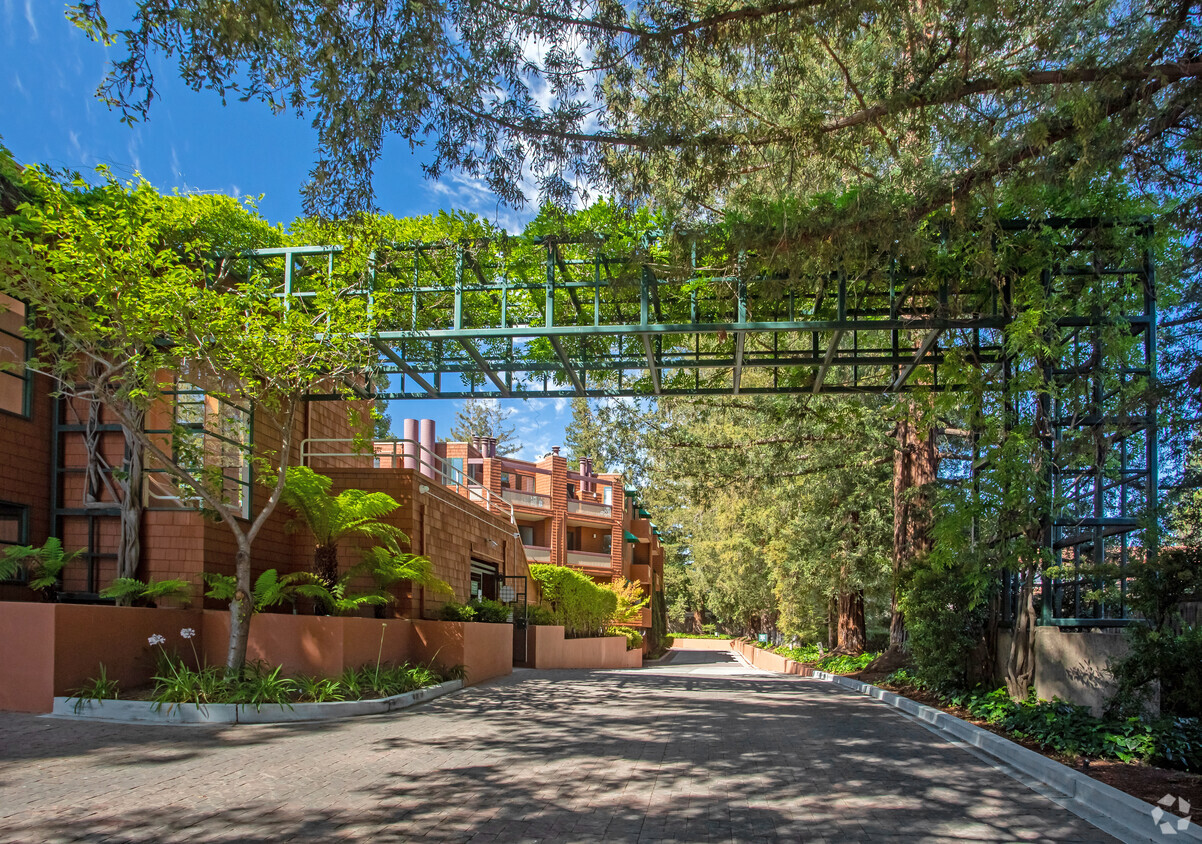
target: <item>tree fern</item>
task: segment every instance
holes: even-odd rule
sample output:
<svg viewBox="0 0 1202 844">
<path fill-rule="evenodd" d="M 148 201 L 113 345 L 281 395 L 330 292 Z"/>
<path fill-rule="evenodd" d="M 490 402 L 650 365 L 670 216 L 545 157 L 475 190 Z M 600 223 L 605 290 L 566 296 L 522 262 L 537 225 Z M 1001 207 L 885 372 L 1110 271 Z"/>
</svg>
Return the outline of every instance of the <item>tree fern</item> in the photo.
<svg viewBox="0 0 1202 844">
<path fill-rule="evenodd" d="M 404 541 L 408 537 L 398 528 L 380 520 L 400 507 L 392 497 L 384 493 L 347 490 L 335 496 L 331 494 L 332 480 L 305 466 L 288 468 L 282 500 L 297 516 L 285 526 L 291 532 L 308 528 L 315 540 L 314 572 L 332 589 L 338 579 L 337 545 L 341 538 L 352 535 L 362 536 L 384 541 Z"/>
<path fill-rule="evenodd" d="M 79 550 L 69 553 L 64 552 L 61 540 L 50 536 L 40 548 L 29 546 L 16 546 L 8 548 L 0 557 L 0 580 L 11 580 L 20 579 L 23 574 L 28 586 L 37 591 L 56 591 L 63 570 L 68 564 L 78 558 L 83 552 Z"/>
</svg>

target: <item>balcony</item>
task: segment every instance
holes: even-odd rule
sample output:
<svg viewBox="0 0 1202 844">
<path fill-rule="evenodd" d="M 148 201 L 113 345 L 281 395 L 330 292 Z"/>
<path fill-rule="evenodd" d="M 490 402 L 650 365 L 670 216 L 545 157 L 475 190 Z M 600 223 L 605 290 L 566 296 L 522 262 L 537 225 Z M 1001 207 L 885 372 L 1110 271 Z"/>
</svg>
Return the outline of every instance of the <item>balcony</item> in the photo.
<svg viewBox="0 0 1202 844">
<path fill-rule="evenodd" d="M 502 489 L 501 493 L 504 501 L 516 506 L 539 509 L 550 509 L 550 505 L 549 496 L 534 493 L 524 492 L 508 489 Z"/>
<path fill-rule="evenodd" d="M 524 549 L 525 556 L 528 563 L 550 563 L 551 559 L 551 550 L 549 547 L 526 545 Z"/>
<path fill-rule="evenodd" d="M 631 579 L 649 587 L 652 583 L 651 566 L 643 564 L 633 564 L 631 567 Z"/>
<path fill-rule="evenodd" d="M 577 566 L 588 569 L 609 571 L 611 567 L 611 554 L 568 550 L 566 561 L 568 566 Z"/>
<path fill-rule="evenodd" d="M 567 501 L 569 514 L 583 515 L 597 518 L 610 519 L 612 514 L 612 506 L 570 499 Z"/>
</svg>

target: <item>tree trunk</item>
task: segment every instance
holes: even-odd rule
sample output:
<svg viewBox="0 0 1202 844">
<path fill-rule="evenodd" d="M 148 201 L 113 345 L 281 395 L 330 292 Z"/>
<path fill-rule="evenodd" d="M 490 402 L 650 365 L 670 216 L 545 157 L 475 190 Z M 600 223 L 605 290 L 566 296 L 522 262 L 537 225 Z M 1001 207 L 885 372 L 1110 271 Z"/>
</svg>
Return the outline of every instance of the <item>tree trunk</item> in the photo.
<svg viewBox="0 0 1202 844">
<path fill-rule="evenodd" d="M 141 522 L 144 509 L 143 498 L 143 457 L 141 448 L 127 429 L 122 426 L 125 446 L 123 471 L 125 476 L 121 482 L 122 496 L 120 517 L 121 529 L 117 563 L 118 577 L 136 578 L 140 562 L 140 552 Z M 134 417 L 138 425 L 144 423 L 145 412 L 136 412 Z"/>
<path fill-rule="evenodd" d="M 314 572 L 328 588 L 332 588 L 338 579 L 338 549 L 336 544 L 318 545 L 315 550 L 314 567 Z"/>
<path fill-rule="evenodd" d="M 864 608 L 864 597 L 862 589 L 840 593 L 838 600 L 838 631 L 837 652 L 851 655 L 858 655 L 864 652 L 866 641 L 866 632 Z"/>
<path fill-rule="evenodd" d="M 230 604 L 230 630 L 226 664 L 227 673 L 234 674 L 240 670 L 245 660 L 250 624 L 254 609 L 251 584 L 250 547 L 243 537 L 238 537 L 238 550 L 235 556 L 235 570 L 236 586 L 235 595 Z"/>
<path fill-rule="evenodd" d="M 839 601 L 837 597 L 831 596 L 828 601 L 827 632 L 827 647 L 828 651 L 833 651 L 837 649 L 838 643 L 838 633 Z"/>
<path fill-rule="evenodd" d="M 1007 661 L 1005 681 L 1008 693 L 1013 701 L 1025 700 L 1034 679 L 1035 612 L 1033 599 L 1036 571 L 1033 565 L 1024 574 L 1016 609 L 1012 640 Z"/>
<path fill-rule="evenodd" d="M 938 457 L 934 432 L 928 429 L 920 434 L 914 420 L 919 415 L 912 400 L 897 425 L 893 480 L 894 531 L 893 550 L 894 591 L 892 596 L 889 650 L 898 653 L 904 649 L 906 638 L 904 617 L 898 603 L 898 587 L 903 573 L 931 550 L 932 504 L 931 493 L 938 473 Z"/>
</svg>

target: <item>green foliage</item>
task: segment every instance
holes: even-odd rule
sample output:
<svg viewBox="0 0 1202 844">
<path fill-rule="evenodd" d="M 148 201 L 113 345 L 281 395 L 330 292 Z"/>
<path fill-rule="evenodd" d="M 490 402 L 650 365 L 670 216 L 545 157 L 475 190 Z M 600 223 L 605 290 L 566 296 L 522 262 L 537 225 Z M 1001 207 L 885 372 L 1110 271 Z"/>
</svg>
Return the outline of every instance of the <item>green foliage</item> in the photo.
<svg viewBox="0 0 1202 844">
<path fill-rule="evenodd" d="M 969 655 L 982 639 L 988 608 L 977 599 L 972 585 L 965 580 L 963 567 L 944 568 L 935 557 L 915 564 L 900 587 L 900 605 L 905 616 L 908 635 L 908 648 L 913 659 L 915 675 L 928 685 L 937 688 L 963 688 L 971 685 L 969 678 Z"/>
<path fill-rule="evenodd" d="M 184 580 L 174 579 L 156 581 L 152 578 L 144 582 L 135 578 L 116 578 L 109 586 L 99 592 L 101 598 L 112 598 L 122 605 L 152 604 L 160 599 L 171 599 L 178 600 L 186 604 L 190 602 L 191 594 L 191 584 Z"/>
<path fill-rule="evenodd" d="M 6 548 L 0 558 L 0 581 L 17 580 L 22 574 L 28 586 L 35 591 L 52 592 L 56 591 L 64 568 L 82 554 L 82 549 L 66 554 L 59 538 L 49 537 L 40 548 L 31 546 L 11 546 Z"/>
<path fill-rule="evenodd" d="M 1150 762 L 1189 771 L 1202 771 L 1202 721 L 1196 718 L 1093 717 L 1087 707 L 1069 704 L 1059 700 L 1041 701 L 1032 696 L 1016 703 L 1005 688 L 989 690 L 979 688 L 970 692 L 939 691 L 904 669 L 893 674 L 885 681 L 888 686 L 924 688 L 934 693 L 946 706 L 966 709 L 970 717 L 996 725 L 1016 738 L 1031 740 L 1050 750 L 1068 755 L 1118 759 L 1123 762 Z"/>
<path fill-rule="evenodd" d="M 485 623 L 508 623 L 511 610 L 508 606 L 500 602 L 482 598 L 476 598 L 469 605 L 474 614 L 473 621 Z"/>
<path fill-rule="evenodd" d="M 296 679 L 296 689 L 300 702 L 328 702 L 345 700 L 345 694 L 340 684 L 334 679 L 303 676 Z"/>
<path fill-rule="evenodd" d="M 308 583 L 303 573 L 294 573 L 280 576 L 276 569 L 267 569 L 256 579 L 252 591 L 254 612 L 260 612 L 266 609 L 286 603 L 295 604 L 297 598 L 303 595 L 301 587 Z M 210 572 L 205 572 L 201 575 L 209 589 L 205 594 L 208 598 L 221 601 L 229 601 L 233 599 L 237 586 L 236 577 Z"/>
<path fill-rule="evenodd" d="M 173 655 L 161 652 L 152 698 L 160 709 L 164 705 L 192 704 L 198 706 L 221 703 L 251 705 L 258 709 L 267 704 L 276 704 L 290 707 L 295 702 L 328 702 L 389 697 L 443 682 L 443 675 L 430 666 L 407 664 L 399 665 L 372 665 L 345 669 L 338 678 L 302 677 L 294 680 L 283 676 L 281 666 L 271 667 L 261 662 L 247 663 L 236 677 L 232 677 L 216 667 L 207 666 L 195 671 Z M 85 689 L 102 688 L 97 680 Z"/>
<path fill-rule="evenodd" d="M 395 538 L 387 537 L 384 542 L 365 551 L 362 557 L 362 569 L 370 575 L 379 589 L 384 590 L 398 582 L 407 581 L 437 593 L 452 594 L 453 590 L 449 584 L 435 576 L 432 562 L 426 557 L 402 552 Z"/>
<path fill-rule="evenodd" d="M 87 701 L 98 701 L 108 699 L 112 700 L 119 699 L 120 690 L 118 681 L 108 679 L 105 665 L 100 663 L 98 677 L 88 681 L 70 694 L 75 701 L 73 708 L 76 713 L 80 713 Z"/>
<path fill-rule="evenodd" d="M 1202 547 L 1163 549 L 1156 559 L 1138 567 L 1128 597 L 1130 609 L 1145 619 L 1148 623 L 1132 626 L 1123 632 L 1130 647 L 1128 653 L 1109 667 L 1117 682 L 1115 693 L 1107 705 L 1108 712 L 1118 716 L 1137 717 L 1148 709 L 1153 691 L 1158 689 L 1160 710 L 1164 714 L 1196 718 L 1202 717 L 1202 627 L 1185 625 L 1181 615 L 1181 602 L 1202 598 Z"/>
<path fill-rule="evenodd" d="M 488 437 L 496 439 L 497 454 L 501 456 L 513 454 L 521 450 L 522 444 L 517 438 L 514 427 L 505 423 L 512 411 L 492 400 L 466 399 L 457 413 L 450 432 L 450 441 L 459 442 L 470 442 L 473 437 Z"/>
<path fill-rule="evenodd" d="M 550 609 L 539 604 L 527 605 L 526 612 L 526 619 L 529 626 L 549 626 L 557 624 L 556 616 Z"/>
<path fill-rule="evenodd" d="M 440 609 L 438 613 L 438 619 L 445 621 L 470 622 L 476 620 L 476 610 L 473 606 L 461 604 L 453 601 L 447 601 Z"/>
<path fill-rule="evenodd" d="M 558 625 L 564 626 L 567 638 L 587 637 L 599 635 L 605 625 L 612 619 L 617 606 L 617 597 L 613 591 L 598 585 L 584 575 L 566 567 L 543 564 L 534 564 L 529 567 L 531 576 L 539 585 L 543 603 L 549 607 Z"/>
<path fill-rule="evenodd" d="M 831 654 L 825 653 L 819 645 L 813 644 L 799 647 L 777 646 L 768 649 L 796 662 L 811 665 L 817 670 L 835 674 L 849 674 L 863 670 L 869 663 L 881 654 L 868 652 L 857 655 Z"/>
<path fill-rule="evenodd" d="M 619 625 L 627 625 L 635 621 L 640 620 L 642 612 L 651 602 L 651 594 L 644 594 L 642 586 L 638 583 L 624 578 L 614 580 L 609 584 L 600 584 L 600 586 L 613 592 L 616 598 L 616 607 L 611 620 Z"/>
<path fill-rule="evenodd" d="M 626 642 L 627 650 L 643 649 L 643 636 L 641 632 L 632 628 L 619 625 L 614 626 L 610 626 L 605 629 L 605 635 L 625 636 Z"/>
</svg>

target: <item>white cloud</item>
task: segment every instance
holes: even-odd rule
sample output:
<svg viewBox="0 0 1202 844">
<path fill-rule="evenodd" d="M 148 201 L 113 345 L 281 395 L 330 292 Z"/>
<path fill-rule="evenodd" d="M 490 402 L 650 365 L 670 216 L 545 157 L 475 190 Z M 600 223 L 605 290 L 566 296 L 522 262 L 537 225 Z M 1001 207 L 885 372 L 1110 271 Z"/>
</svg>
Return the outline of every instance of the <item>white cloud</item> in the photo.
<svg viewBox="0 0 1202 844">
<path fill-rule="evenodd" d="M 28 94 L 23 84 L 20 76 L 18 73 L 14 73 L 13 80 L 14 78 L 14 87 L 17 92 L 27 99 L 28 99 Z"/>
<path fill-rule="evenodd" d="M 39 33 L 33 9 L 33 0 L 26 0 L 24 9 L 25 17 L 31 32 L 31 40 L 35 42 L 39 40 Z"/>
<path fill-rule="evenodd" d="M 569 399 L 563 397 L 554 398 L 554 407 L 556 416 L 562 415 L 569 405 Z"/>
</svg>

